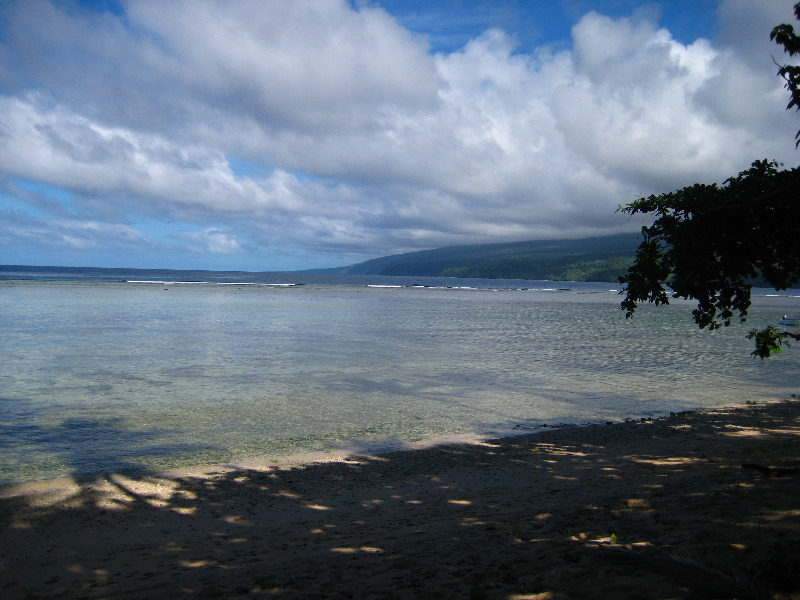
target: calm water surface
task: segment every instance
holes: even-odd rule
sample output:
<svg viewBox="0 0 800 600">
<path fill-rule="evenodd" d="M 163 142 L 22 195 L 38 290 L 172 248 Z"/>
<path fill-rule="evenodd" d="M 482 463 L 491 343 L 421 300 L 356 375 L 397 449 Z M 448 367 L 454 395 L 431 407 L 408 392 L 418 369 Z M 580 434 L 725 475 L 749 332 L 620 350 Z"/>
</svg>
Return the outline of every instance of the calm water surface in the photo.
<svg viewBox="0 0 800 600">
<path fill-rule="evenodd" d="M 748 328 L 774 323 L 785 313 L 800 313 L 800 294 L 757 292 L 749 323 L 710 333 L 691 325 L 689 304 L 642 308 L 633 320 L 625 320 L 612 284 L 525 283 L 530 289 L 491 289 L 484 286 L 519 287 L 519 282 L 478 282 L 484 289 L 366 287 L 363 280 L 285 287 L 246 285 L 10 280 L 0 282 L 0 483 L 119 472 L 141 473 L 202 464 L 221 464 L 344 448 L 394 448 L 407 442 L 463 435 L 506 435 L 551 425 L 640 418 L 679 410 L 736 405 L 746 400 L 775 399 L 799 392 L 800 347 L 765 361 L 752 358 Z M 544 289 L 558 284 L 570 290 Z"/>
</svg>

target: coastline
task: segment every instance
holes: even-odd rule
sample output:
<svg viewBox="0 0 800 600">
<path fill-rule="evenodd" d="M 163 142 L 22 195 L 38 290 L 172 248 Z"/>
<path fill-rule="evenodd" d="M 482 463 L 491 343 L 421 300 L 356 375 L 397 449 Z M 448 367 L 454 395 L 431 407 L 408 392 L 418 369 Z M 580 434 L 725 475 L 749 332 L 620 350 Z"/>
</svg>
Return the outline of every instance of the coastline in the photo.
<svg viewBox="0 0 800 600">
<path fill-rule="evenodd" d="M 800 440 L 800 400 L 788 400 L 702 412 L 687 412 L 656 420 L 561 428 L 500 439 L 451 444 L 373 455 L 325 455 L 253 468 L 223 467 L 132 478 L 114 475 L 93 481 L 38 488 L 28 485 L 4 492 L 0 500 L 4 543 L 0 551 L 0 587 L 5 598 L 298 598 L 485 598 L 489 599 L 727 597 L 800 598 L 800 522 L 797 444 Z"/>
</svg>

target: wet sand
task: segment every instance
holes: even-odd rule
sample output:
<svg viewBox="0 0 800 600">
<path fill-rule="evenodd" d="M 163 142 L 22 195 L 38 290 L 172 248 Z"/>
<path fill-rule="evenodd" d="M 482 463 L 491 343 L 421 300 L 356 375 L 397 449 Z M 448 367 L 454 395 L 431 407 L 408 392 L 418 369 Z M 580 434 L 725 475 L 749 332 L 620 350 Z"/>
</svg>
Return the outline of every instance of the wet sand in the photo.
<svg viewBox="0 0 800 600">
<path fill-rule="evenodd" d="M 535 599 L 800 598 L 800 400 L 712 411 L 682 413 L 660 420 L 556 429 L 535 435 L 370 456 L 357 455 L 312 463 L 131 478 L 115 474 L 96 481 L 1 490 L 0 596 L 4 598 L 384 598 Z"/>
</svg>

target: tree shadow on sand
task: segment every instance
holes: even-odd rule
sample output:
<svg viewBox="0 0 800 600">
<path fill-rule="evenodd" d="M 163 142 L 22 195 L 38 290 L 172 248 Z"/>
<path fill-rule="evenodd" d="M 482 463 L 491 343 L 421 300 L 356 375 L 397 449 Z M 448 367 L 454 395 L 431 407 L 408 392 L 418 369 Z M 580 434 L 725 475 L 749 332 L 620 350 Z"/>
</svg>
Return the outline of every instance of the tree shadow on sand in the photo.
<svg viewBox="0 0 800 600">
<path fill-rule="evenodd" d="M 796 501 L 800 477 L 742 468 L 742 462 L 782 468 L 793 468 L 800 434 L 800 402 L 787 402 L 705 414 L 683 413 L 664 420 L 565 429 L 473 445 L 458 445 L 375 456 L 354 456 L 344 461 L 260 470 L 220 470 L 202 477 L 114 476 L 81 487 L 31 496 L 8 494 L 0 503 L 4 527 L 0 585 L 5 598 L 49 597 L 122 598 L 528 598 L 787 598 L 800 590 L 800 515 Z"/>
<path fill-rule="evenodd" d="M 105 482 L 124 491 L 115 477 L 121 475 L 127 478 L 140 478 L 155 475 L 156 471 L 146 465 L 156 457 L 193 456 L 201 450 L 209 450 L 210 446 L 203 444 L 163 443 L 169 431 L 161 429 L 136 430 L 128 428 L 123 418 L 92 419 L 70 417 L 46 426 L 37 422 L 35 412 L 25 401 L 0 399 L 0 406 L 13 408 L 15 417 L 0 423 L 0 447 L 4 452 L 2 463 L 14 474 L 16 482 L 24 478 L 26 468 L 34 482 L 43 474 L 59 473 L 59 481 L 74 483 L 76 492 L 90 503 L 93 499 L 90 489 L 78 485 L 85 482 Z"/>
</svg>

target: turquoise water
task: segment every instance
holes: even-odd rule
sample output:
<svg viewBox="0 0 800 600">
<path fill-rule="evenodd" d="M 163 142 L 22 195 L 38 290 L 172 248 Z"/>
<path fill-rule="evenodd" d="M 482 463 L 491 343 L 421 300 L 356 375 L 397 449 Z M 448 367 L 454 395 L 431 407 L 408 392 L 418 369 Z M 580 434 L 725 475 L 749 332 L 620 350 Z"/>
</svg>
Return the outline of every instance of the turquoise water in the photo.
<svg viewBox="0 0 800 600">
<path fill-rule="evenodd" d="M 617 420 L 784 397 L 800 391 L 797 378 L 800 347 L 765 361 L 751 358 L 747 329 L 776 322 L 785 313 L 800 313 L 799 295 L 769 296 L 758 290 L 748 324 L 710 333 L 691 325 L 689 304 L 642 308 L 633 320 L 625 320 L 612 284 L 525 283 L 529 289 L 517 289 L 519 282 L 476 282 L 484 288 L 367 287 L 364 281 L 334 280 L 291 287 L 103 281 L 0 280 L 0 482 L 7 483 L 118 472 L 143 473 L 195 465 L 224 464 L 347 448 L 389 449 L 409 442 L 464 435 L 497 436 L 533 430 L 547 425 Z"/>
</svg>

